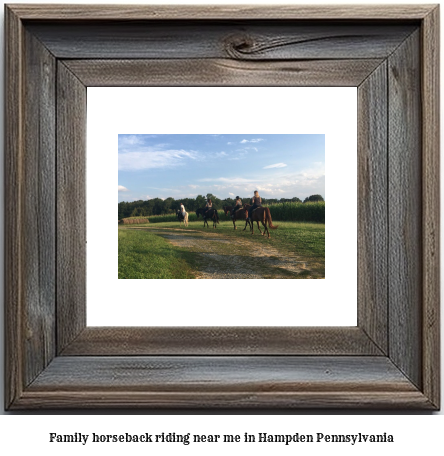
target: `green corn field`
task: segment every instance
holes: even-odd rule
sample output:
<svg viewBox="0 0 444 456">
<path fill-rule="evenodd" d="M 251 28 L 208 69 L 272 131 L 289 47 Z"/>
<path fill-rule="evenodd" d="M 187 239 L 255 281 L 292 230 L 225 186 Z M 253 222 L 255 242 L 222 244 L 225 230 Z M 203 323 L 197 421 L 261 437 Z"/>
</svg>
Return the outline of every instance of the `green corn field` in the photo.
<svg viewBox="0 0 444 456">
<path fill-rule="evenodd" d="M 267 206 L 270 208 L 271 215 L 273 220 L 288 221 L 317 222 L 320 223 L 325 223 L 325 202 L 309 202 L 305 203 L 289 202 L 287 203 L 278 203 Z"/>
</svg>

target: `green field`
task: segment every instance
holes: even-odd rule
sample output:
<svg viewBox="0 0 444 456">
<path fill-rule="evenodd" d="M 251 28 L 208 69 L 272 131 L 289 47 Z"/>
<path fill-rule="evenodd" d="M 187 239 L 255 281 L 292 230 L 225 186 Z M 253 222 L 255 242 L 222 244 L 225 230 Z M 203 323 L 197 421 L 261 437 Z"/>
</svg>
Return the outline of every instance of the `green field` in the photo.
<svg viewBox="0 0 444 456">
<path fill-rule="evenodd" d="M 273 220 L 274 225 L 279 225 L 278 230 L 270 230 L 271 239 L 261 236 L 255 224 L 254 236 L 248 231 L 242 231 L 244 223 L 237 223 L 238 229 L 234 231 L 232 222 L 222 214 L 220 223 L 216 229 L 203 227 L 203 221 L 192 221 L 187 228 L 180 227 L 178 221 L 153 223 L 150 216 L 150 224 L 133 226 L 119 226 L 119 278 L 286 278 L 325 278 L 325 224 L 294 222 Z"/>
<path fill-rule="evenodd" d="M 118 231 L 119 238 L 118 257 L 118 275 L 119 279 L 187 279 L 195 277 L 186 252 L 179 248 L 174 248 L 163 238 L 147 231 L 139 231 L 123 228 Z"/>
</svg>

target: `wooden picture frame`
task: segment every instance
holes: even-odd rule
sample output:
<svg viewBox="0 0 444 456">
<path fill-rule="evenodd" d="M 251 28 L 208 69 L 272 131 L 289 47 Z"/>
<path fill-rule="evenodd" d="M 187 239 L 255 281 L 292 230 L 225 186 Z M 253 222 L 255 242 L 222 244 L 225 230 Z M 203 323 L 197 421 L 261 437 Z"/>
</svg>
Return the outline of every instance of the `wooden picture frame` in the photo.
<svg viewBox="0 0 444 456">
<path fill-rule="evenodd" d="M 440 406 L 439 293 L 439 9 L 438 5 L 379 6 L 282 6 L 274 7 L 228 6 L 108 6 L 23 4 L 6 6 L 6 400 L 5 409 L 62 408 L 390 408 L 438 410 Z M 358 86 L 358 327 L 212 328 L 86 328 L 85 190 L 86 87 L 123 85 L 281 85 L 286 86 L 343 85 Z"/>
</svg>

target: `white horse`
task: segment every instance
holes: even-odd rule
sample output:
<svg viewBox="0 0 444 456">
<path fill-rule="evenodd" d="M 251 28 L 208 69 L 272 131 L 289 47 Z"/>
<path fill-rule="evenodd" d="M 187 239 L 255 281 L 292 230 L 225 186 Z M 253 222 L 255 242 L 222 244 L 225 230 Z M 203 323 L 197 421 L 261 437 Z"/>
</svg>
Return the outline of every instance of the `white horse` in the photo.
<svg viewBox="0 0 444 456">
<path fill-rule="evenodd" d="M 188 214 L 186 211 L 184 217 L 182 220 L 179 216 L 180 213 L 181 215 L 181 211 L 179 210 L 178 209 L 177 214 L 181 227 L 182 221 L 184 222 L 184 226 L 187 227 L 188 225 Z"/>
</svg>

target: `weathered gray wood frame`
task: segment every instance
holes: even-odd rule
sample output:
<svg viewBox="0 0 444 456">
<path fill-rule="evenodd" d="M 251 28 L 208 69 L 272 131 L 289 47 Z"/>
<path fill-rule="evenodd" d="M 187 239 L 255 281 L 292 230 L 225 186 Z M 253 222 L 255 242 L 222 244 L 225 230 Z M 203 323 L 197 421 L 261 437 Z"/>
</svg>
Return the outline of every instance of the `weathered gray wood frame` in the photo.
<svg viewBox="0 0 444 456">
<path fill-rule="evenodd" d="M 437 5 L 316 7 L 149 7 L 143 6 L 29 5 L 6 5 L 6 387 L 6 409 L 112 407 L 227 407 L 408 408 L 439 409 L 439 374 L 439 11 Z M 341 328 L 94 328 L 85 326 L 85 151 L 86 87 L 115 85 L 211 85 L 358 86 L 358 327 Z"/>
</svg>

